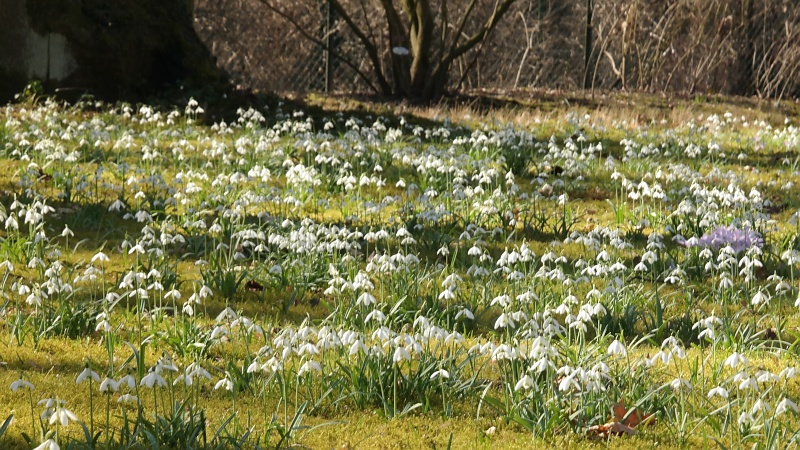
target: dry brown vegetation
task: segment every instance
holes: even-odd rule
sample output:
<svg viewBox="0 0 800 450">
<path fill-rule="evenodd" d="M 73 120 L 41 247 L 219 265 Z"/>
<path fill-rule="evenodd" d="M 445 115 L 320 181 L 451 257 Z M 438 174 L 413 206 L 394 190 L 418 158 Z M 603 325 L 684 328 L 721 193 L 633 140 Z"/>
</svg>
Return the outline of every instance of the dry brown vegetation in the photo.
<svg viewBox="0 0 800 450">
<path fill-rule="evenodd" d="M 473 89 L 578 88 L 634 90 L 691 94 L 708 92 L 778 98 L 800 96 L 800 10 L 794 0 L 674 0 L 659 2 L 636 0 L 593 0 L 592 39 L 588 68 L 584 66 L 587 1 L 517 0 L 486 41 L 456 60 L 450 69 L 449 87 Z M 242 87 L 275 91 L 319 91 L 325 88 L 325 51 L 304 37 L 298 28 L 257 0 L 197 0 L 195 7 L 196 29 L 226 71 Z M 372 67 L 367 54 L 342 19 L 332 21 L 330 42 L 343 59 L 331 59 L 331 90 L 369 92 L 369 84 L 357 75 L 357 70 L 369 75 Z M 327 43 L 325 3 L 307 0 L 298 2 L 281 0 L 274 2 L 307 33 Z M 344 0 L 340 2 L 360 27 L 381 43 L 388 32 L 379 0 Z M 495 4 L 488 0 L 477 0 L 476 9 L 464 31 L 467 35 L 484 21 Z M 456 18 L 467 2 L 447 2 L 447 12 Z M 389 47 L 378 48 L 383 64 L 391 64 Z M 439 12 L 435 22 L 440 29 L 442 10 L 440 1 L 435 1 L 432 10 Z"/>
</svg>

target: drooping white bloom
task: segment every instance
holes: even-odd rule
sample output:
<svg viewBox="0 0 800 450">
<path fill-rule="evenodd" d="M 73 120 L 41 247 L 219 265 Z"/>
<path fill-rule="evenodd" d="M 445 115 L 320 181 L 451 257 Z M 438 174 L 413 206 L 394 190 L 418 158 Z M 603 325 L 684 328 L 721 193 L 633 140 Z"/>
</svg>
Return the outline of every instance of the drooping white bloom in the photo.
<svg viewBox="0 0 800 450">
<path fill-rule="evenodd" d="M 57 408 L 54 414 L 50 417 L 49 422 L 51 425 L 59 422 L 62 427 L 67 427 L 70 421 L 79 421 L 78 417 L 71 411 L 67 409 L 62 405 Z"/>
<path fill-rule="evenodd" d="M 119 383 L 107 376 L 100 384 L 99 388 L 100 392 L 108 393 L 117 392 L 119 388 Z"/>
<path fill-rule="evenodd" d="M 431 374 L 430 379 L 433 380 L 439 378 L 449 379 L 450 375 L 448 371 L 444 369 L 441 369 Z"/>
<path fill-rule="evenodd" d="M 84 381 L 88 379 L 93 380 L 99 383 L 100 381 L 99 375 L 88 366 L 88 363 L 84 370 L 78 376 L 76 380 L 76 384 L 79 384 Z"/>
<path fill-rule="evenodd" d="M 677 390 L 683 390 L 681 389 L 691 390 L 692 386 L 689 381 L 679 377 L 674 379 L 669 383 L 672 388 L 672 389 Z"/>
<path fill-rule="evenodd" d="M 51 438 L 46 440 L 32 450 L 60 450 L 60 448 L 58 444 L 55 440 Z"/>
<path fill-rule="evenodd" d="M 31 390 L 35 389 L 34 385 L 26 380 L 25 380 L 21 378 L 11 383 L 10 388 L 12 392 L 16 392 L 18 390 L 22 388 L 26 388 Z"/>
<path fill-rule="evenodd" d="M 609 345 L 608 349 L 607 354 L 612 355 L 617 355 L 626 356 L 627 354 L 625 346 L 617 340 L 615 340 Z"/>
<path fill-rule="evenodd" d="M 526 373 L 515 385 L 515 391 L 525 390 L 529 390 L 535 387 L 535 383 L 532 377 L 531 377 Z"/>
<path fill-rule="evenodd" d="M 120 397 L 117 401 L 117 403 L 121 404 L 126 403 L 138 403 L 138 397 L 132 394 L 124 394 L 120 396 Z"/>
<path fill-rule="evenodd" d="M 393 360 L 395 363 L 399 363 L 405 360 L 407 361 L 411 359 L 411 357 L 409 353 L 404 347 L 400 346 L 398 346 L 395 351 L 393 355 Z"/>
<path fill-rule="evenodd" d="M 772 411 L 772 407 L 767 402 L 760 398 L 754 403 L 750 413 L 754 415 L 761 411 L 767 412 L 768 413 Z"/>
<path fill-rule="evenodd" d="M 728 366 L 732 368 L 736 368 L 740 364 L 746 365 L 748 362 L 747 358 L 737 352 L 733 352 L 724 362 L 724 365 Z"/>
<path fill-rule="evenodd" d="M 798 414 L 798 405 L 787 397 L 784 398 L 777 406 L 775 410 L 775 415 L 780 415 L 790 410 Z"/>
<path fill-rule="evenodd" d="M 220 379 L 215 385 L 214 389 L 216 390 L 222 388 L 223 388 L 228 391 L 233 391 L 234 385 L 233 381 L 229 378 L 228 374 L 226 372 L 226 376 Z"/>
<path fill-rule="evenodd" d="M 118 386 L 122 386 L 124 385 L 126 386 L 130 389 L 135 389 L 136 383 L 135 379 L 134 378 L 131 374 L 126 374 L 125 376 L 121 377 L 119 381 L 118 382 Z"/>
<path fill-rule="evenodd" d="M 303 375 L 308 372 L 312 371 L 321 372 L 322 370 L 321 365 L 317 362 L 313 360 L 307 360 L 301 367 L 298 372 L 297 376 L 299 377 Z"/>
<path fill-rule="evenodd" d="M 143 386 L 148 388 L 152 388 L 157 385 L 157 386 L 166 387 L 167 383 L 165 379 L 159 374 L 155 370 L 151 370 L 140 382 L 140 386 Z"/>
<path fill-rule="evenodd" d="M 709 399 L 715 396 L 718 396 L 724 399 L 728 398 L 729 394 L 727 390 L 721 386 L 718 386 L 710 390 L 707 396 Z"/>
<path fill-rule="evenodd" d="M 91 262 L 96 262 L 98 261 L 103 262 L 107 262 L 111 260 L 102 252 L 98 252 L 92 257 Z"/>
</svg>

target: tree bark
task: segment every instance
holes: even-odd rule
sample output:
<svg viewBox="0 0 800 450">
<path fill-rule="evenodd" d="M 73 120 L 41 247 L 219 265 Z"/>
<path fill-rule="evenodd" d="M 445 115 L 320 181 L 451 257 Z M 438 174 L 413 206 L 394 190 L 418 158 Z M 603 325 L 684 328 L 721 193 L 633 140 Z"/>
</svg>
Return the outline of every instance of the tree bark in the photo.
<svg viewBox="0 0 800 450">
<path fill-rule="evenodd" d="M 496 0 L 491 14 L 472 35 L 464 37 L 465 30 L 478 0 L 470 0 L 452 33 L 450 32 L 448 0 L 442 0 L 441 7 L 442 32 L 440 37 L 435 37 L 436 21 L 430 0 L 398 0 L 405 14 L 402 18 L 393 0 L 380 0 L 388 31 L 388 52 L 389 64 L 384 64 L 379 51 L 380 45 L 361 28 L 339 0 L 326 0 L 362 45 L 372 66 L 372 72 L 383 95 L 394 95 L 421 101 L 433 100 L 444 94 L 449 78 L 449 71 L 452 63 L 484 41 L 516 0 Z M 275 5 L 272 0 L 258 0 L 292 24 L 304 37 L 325 48 L 324 42 L 311 36 L 294 20 Z M 350 61 L 350 66 L 355 68 L 355 64 Z"/>
</svg>

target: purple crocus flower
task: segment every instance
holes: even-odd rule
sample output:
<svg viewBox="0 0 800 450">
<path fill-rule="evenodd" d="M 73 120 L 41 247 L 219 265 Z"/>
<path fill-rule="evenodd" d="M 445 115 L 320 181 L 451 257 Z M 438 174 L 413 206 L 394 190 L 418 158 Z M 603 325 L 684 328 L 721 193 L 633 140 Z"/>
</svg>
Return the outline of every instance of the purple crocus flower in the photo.
<svg viewBox="0 0 800 450">
<path fill-rule="evenodd" d="M 754 230 L 741 230 L 733 226 L 717 226 L 716 228 L 690 243 L 684 244 L 690 247 L 693 246 L 718 249 L 729 245 L 737 253 L 748 249 L 754 246 L 761 247 L 763 244 L 763 240 Z"/>
</svg>

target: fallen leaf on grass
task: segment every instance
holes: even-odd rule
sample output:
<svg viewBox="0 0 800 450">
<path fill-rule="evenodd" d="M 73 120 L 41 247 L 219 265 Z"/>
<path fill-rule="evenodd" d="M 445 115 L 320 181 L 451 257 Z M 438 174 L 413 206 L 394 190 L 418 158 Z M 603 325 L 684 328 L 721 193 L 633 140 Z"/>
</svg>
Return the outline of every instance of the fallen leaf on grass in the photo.
<svg viewBox="0 0 800 450">
<path fill-rule="evenodd" d="M 624 405 L 624 401 L 620 401 L 612 406 L 614 416 L 610 419 L 611 421 L 603 425 L 597 425 L 590 427 L 586 430 L 587 437 L 592 438 L 606 439 L 612 436 L 633 436 L 637 432 L 635 428 L 639 425 L 654 425 L 657 419 L 651 414 L 642 413 L 635 408 L 627 409 Z"/>
<path fill-rule="evenodd" d="M 614 415 L 613 420 L 629 427 L 635 427 L 640 424 L 649 425 L 654 425 L 657 419 L 652 414 L 640 413 L 640 411 L 635 408 L 629 410 L 624 405 L 624 401 L 622 400 L 618 403 L 614 404 L 612 408 Z"/>
<path fill-rule="evenodd" d="M 624 436 L 622 435 L 632 436 L 636 434 L 636 430 L 633 428 L 616 421 L 601 425 L 596 425 L 588 428 L 586 432 L 587 437 L 592 438 L 606 439 L 611 436 Z"/>
</svg>

